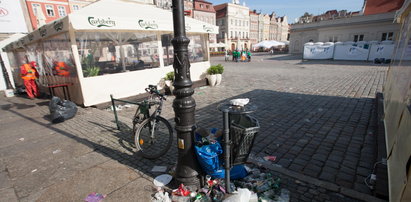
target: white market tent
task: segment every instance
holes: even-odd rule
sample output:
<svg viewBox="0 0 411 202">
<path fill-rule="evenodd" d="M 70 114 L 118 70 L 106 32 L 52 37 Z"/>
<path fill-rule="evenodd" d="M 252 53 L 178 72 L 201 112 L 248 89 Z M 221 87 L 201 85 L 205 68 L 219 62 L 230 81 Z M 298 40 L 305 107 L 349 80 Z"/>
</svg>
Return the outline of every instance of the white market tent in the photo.
<svg viewBox="0 0 411 202">
<path fill-rule="evenodd" d="M 143 90 L 149 84 L 159 84 L 167 72 L 174 71 L 172 66 L 174 53 L 170 42 L 173 37 L 172 11 L 160 9 L 152 5 L 138 3 L 125 0 L 101 0 L 58 20 L 43 26 L 17 41 L 12 43 L 5 47 L 9 57 L 13 60 L 14 78 L 18 80 L 18 69 L 20 65 L 30 61 L 35 61 L 39 64 L 38 69 L 41 74 L 40 83 L 46 90 L 49 85 L 70 84 L 69 89 L 72 101 L 85 106 L 94 105 L 109 101 L 111 93 L 117 98 L 127 97 L 146 92 Z M 195 81 L 201 79 L 206 69 L 210 66 L 209 53 L 208 34 L 218 34 L 218 27 L 210 24 L 186 17 L 185 20 L 187 35 L 190 39 L 189 54 L 191 65 L 191 79 Z M 71 68 L 69 76 L 57 76 L 53 66 L 62 60 Z M 62 94 L 61 88 L 56 94 Z"/>
<path fill-rule="evenodd" d="M 253 48 L 266 48 L 266 49 L 279 46 L 285 46 L 286 44 L 286 43 L 273 40 L 269 41 L 265 40 L 265 41 L 260 42 L 254 45 L 253 44 Z"/>
</svg>

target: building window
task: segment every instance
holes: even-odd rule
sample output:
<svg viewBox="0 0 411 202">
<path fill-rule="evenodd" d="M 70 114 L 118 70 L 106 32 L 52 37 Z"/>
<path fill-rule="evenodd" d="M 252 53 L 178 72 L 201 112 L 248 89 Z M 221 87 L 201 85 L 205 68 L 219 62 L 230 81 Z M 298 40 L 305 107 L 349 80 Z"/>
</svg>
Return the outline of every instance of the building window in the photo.
<svg viewBox="0 0 411 202">
<path fill-rule="evenodd" d="M 234 21 L 232 18 L 231 21 L 231 25 L 235 24 L 233 23 Z"/>
<path fill-rule="evenodd" d="M 200 4 L 200 8 L 204 8 L 204 5 L 202 4 Z"/>
<path fill-rule="evenodd" d="M 54 9 L 52 5 L 46 5 L 46 9 L 47 15 L 51 17 L 55 16 L 54 11 Z"/>
<path fill-rule="evenodd" d="M 72 5 L 73 10 L 79 10 L 79 5 Z"/>
<path fill-rule="evenodd" d="M 209 5 L 206 5 L 206 8 L 209 9 Z"/>
<path fill-rule="evenodd" d="M 382 36 L 381 41 L 389 40 L 393 40 L 393 32 L 389 32 L 387 33 L 382 33 Z"/>
<path fill-rule="evenodd" d="M 230 36 L 230 38 L 233 38 L 233 31 L 231 31 Z"/>
<path fill-rule="evenodd" d="M 363 41 L 364 39 L 364 35 L 362 34 L 360 35 L 354 35 L 354 42 Z"/>
<path fill-rule="evenodd" d="M 58 6 L 58 12 L 60 17 L 63 17 L 67 15 L 66 12 L 66 10 L 64 6 Z"/>
<path fill-rule="evenodd" d="M 330 36 L 329 38 L 329 42 L 337 42 L 338 40 L 338 36 Z"/>
<path fill-rule="evenodd" d="M 238 25 L 238 21 L 236 19 L 235 21 L 235 25 L 237 26 Z"/>
<path fill-rule="evenodd" d="M 39 12 L 41 12 L 40 8 L 41 10 L 41 8 L 40 4 L 32 4 L 33 12 L 36 17 L 38 16 Z"/>
</svg>

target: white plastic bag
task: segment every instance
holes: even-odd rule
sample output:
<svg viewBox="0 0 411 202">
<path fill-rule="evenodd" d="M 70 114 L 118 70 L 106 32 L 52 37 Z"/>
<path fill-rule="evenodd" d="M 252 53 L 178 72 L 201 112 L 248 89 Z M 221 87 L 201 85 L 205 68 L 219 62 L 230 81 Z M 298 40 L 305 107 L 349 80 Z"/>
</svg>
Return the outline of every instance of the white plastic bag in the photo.
<svg viewBox="0 0 411 202">
<path fill-rule="evenodd" d="M 251 193 L 247 188 L 241 189 L 243 188 L 239 188 L 235 194 L 229 197 L 222 202 L 249 202 L 251 197 Z"/>
</svg>

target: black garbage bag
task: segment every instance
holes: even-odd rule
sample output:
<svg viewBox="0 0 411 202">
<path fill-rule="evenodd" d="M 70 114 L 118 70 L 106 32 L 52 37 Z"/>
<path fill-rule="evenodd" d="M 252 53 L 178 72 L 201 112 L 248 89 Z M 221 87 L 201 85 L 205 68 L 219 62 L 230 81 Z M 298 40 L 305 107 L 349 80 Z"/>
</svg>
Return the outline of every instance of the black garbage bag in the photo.
<svg viewBox="0 0 411 202">
<path fill-rule="evenodd" d="M 58 97 L 52 97 L 52 98 L 49 105 L 50 115 L 51 113 L 51 119 L 53 123 L 59 123 L 74 117 L 78 110 L 76 104 L 70 101 L 66 100 L 62 100 Z"/>
</svg>

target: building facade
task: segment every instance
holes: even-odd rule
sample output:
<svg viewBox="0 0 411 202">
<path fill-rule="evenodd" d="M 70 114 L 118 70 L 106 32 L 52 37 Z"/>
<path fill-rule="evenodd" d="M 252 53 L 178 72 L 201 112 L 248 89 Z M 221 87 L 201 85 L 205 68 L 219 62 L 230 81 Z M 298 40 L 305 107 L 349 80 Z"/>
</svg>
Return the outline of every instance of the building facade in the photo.
<svg viewBox="0 0 411 202">
<path fill-rule="evenodd" d="M 215 11 L 213 6 L 212 3 L 202 0 L 195 0 L 194 3 L 193 15 L 194 19 L 195 19 L 214 25 L 216 25 L 216 11 Z M 209 37 L 209 42 L 210 44 L 214 44 L 217 43 L 217 35 L 215 34 L 210 34 Z"/>
<path fill-rule="evenodd" d="M 264 40 L 269 40 L 270 28 L 270 20 L 271 20 L 269 15 L 268 14 L 264 14 L 263 16 L 263 20 L 262 31 L 263 31 L 262 38 Z"/>
<path fill-rule="evenodd" d="M 227 3 L 214 6 L 217 13 L 217 24 L 220 28 L 220 29 L 217 41 L 225 43 L 229 50 L 235 50 L 250 49 L 250 21 L 249 8 L 245 6 L 239 4 L 239 1 L 233 0 L 233 3 Z M 223 37 L 227 34 L 227 38 Z"/>
<path fill-rule="evenodd" d="M 258 31 L 259 23 L 259 14 L 258 14 L 255 9 L 254 11 L 250 11 L 250 41 L 252 45 L 257 44 L 259 41 L 259 29 Z"/>
<path fill-rule="evenodd" d="M 351 41 L 355 42 L 360 41 L 376 41 L 395 40 L 400 30 L 400 27 L 398 23 L 394 22 L 396 9 L 400 8 L 404 0 L 394 0 L 384 3 L 391 5 L 386 7 L 376 6 L 381 4 L 381 2 L 369 0 L 365 2 L 363 11 L 355 12 L 340 12 L 328 11 L 324 14 L 318 16 L 304 17 L 305 20 L 300 20 L 299 23 L 291 25 L 290 36 L 290 53 L 302 53 L 304 44 L 308 42 L 324 42 Z M 392 5 L 396 5 L 395 9 Z M 369 15 L 366 13 L 372 13 Z"/>
<path fill-rule="evenodd" d="M 70 9 L 71 12 L 69 13 L 74 12 L 88 5 L 97 1 L 98 0 L 68 0 Z"/>
<path fill-rule="evenodd" d="M 400 28 L 398 23 L 393 23 L 395 12 L 365 16 L 358 16 L 333 20 L 316 22 L 307 24 L 295 24 L 291 26 L 290 41 L 290 53 L 302 53 L 304 44 L 308 42 L 320 42 L 355 41 L 375 41 L 394 40 L 398 33 Z"/>
<path fill-rule="evenodd" d="M 43 25 L 65 16 L 67 16 L 70 11 L 69 3 L 68 0 L 55 0 L 51 1 L 33 0 L 26 0 L 27 7 L 29 15 L 33 29 L 37 29 Z"/>
<path fill-rule="evenodd" d="M 147 1 L 152 1 L 153 4 L 160 8 L 166 9 L 167 10 L 171 10 L 172 2 L 172 0 L 144 0 Z M 186 16 L 193 17 L 193 13 L 194 5 L 193 0 L 184 0 L 184 11 Z"/>
</svg>

